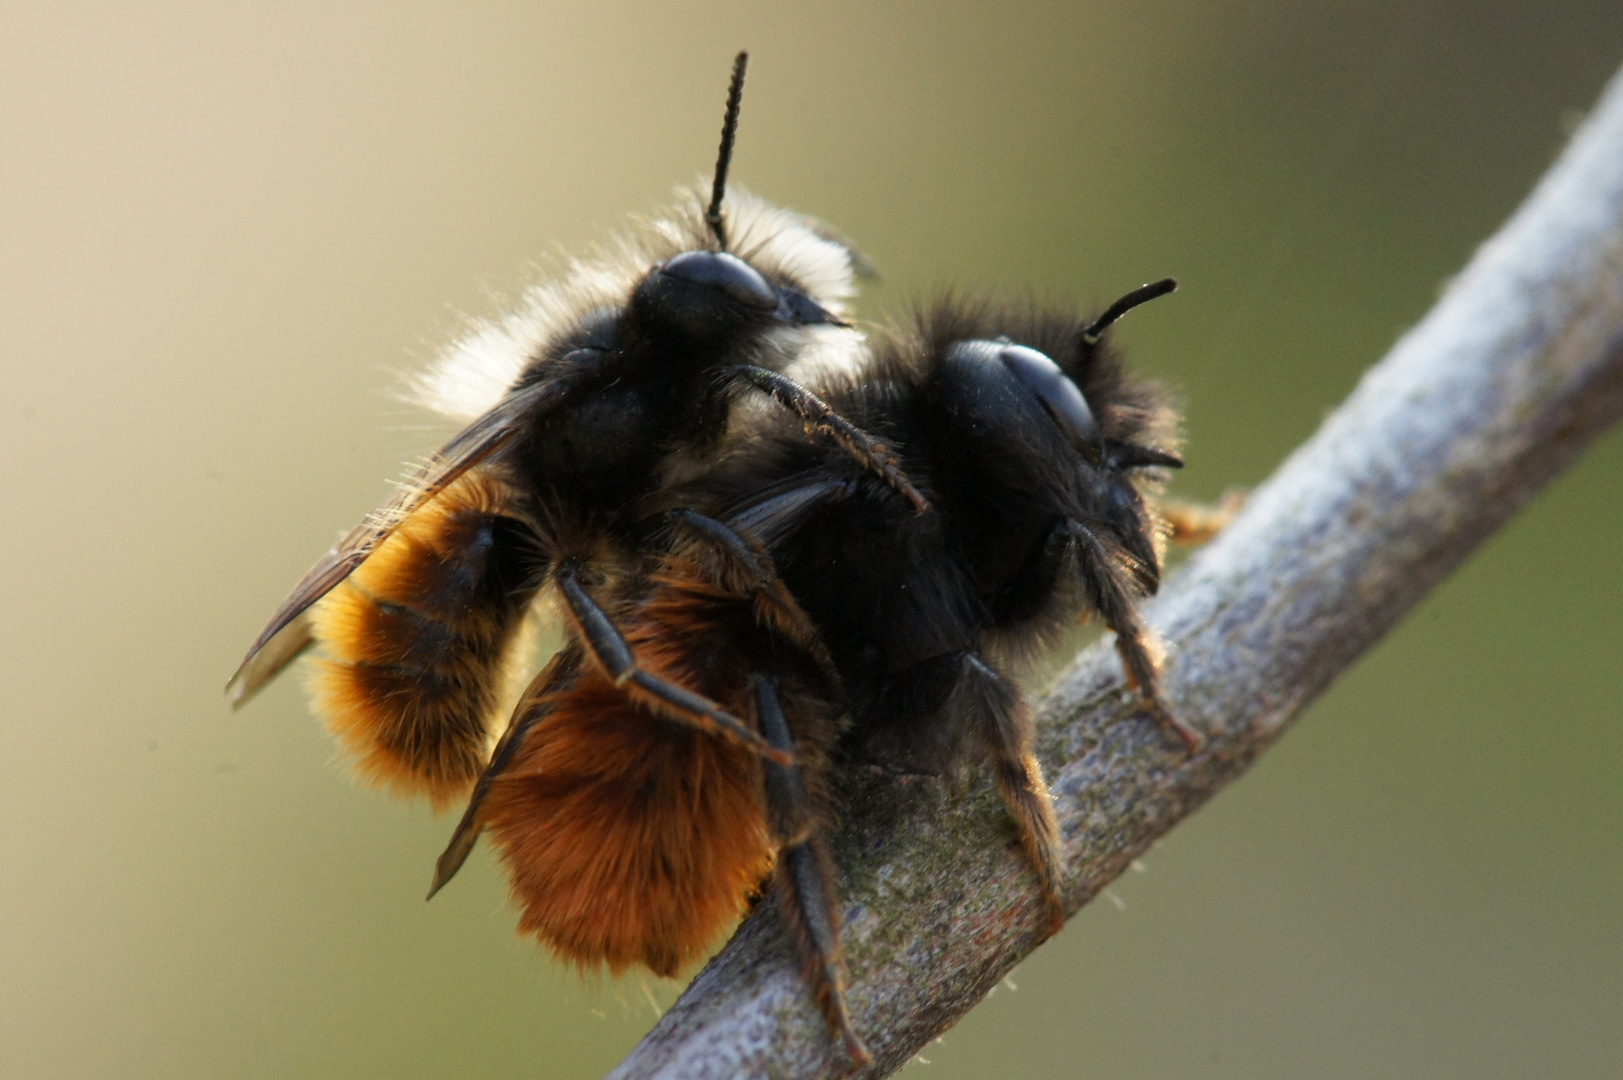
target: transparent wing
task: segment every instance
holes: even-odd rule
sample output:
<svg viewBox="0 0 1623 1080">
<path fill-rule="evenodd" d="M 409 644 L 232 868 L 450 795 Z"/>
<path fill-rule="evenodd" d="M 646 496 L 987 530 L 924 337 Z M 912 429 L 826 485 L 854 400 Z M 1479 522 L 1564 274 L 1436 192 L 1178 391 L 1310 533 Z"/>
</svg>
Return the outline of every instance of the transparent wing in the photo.
<svg viewBox="0 0 1623 1080">
<path fill-rule="evenodd" d="M 394 496 L 367 516 L 305 575 L 262 631 L 227 684 L 226 693 L 233 708 L 239 708 L 311 643 L 311 629 L 305 611 L 358 568 L 408 517 L 455 480 L 487 460 L 520 430 L 523 422 L 556 409 L 579 384 L 580 378 L 562 378 L 538 383 L 512 393 L 457 434 L 399 487 Z"/>
</svg>

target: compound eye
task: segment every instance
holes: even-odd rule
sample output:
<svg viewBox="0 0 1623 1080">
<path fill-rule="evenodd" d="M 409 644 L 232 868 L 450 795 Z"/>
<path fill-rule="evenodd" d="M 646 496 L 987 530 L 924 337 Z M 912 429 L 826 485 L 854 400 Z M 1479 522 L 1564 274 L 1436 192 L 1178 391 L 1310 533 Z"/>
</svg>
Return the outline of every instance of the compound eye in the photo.
<svg viewBox="0 0 1623 1080">
<path fill-rule="evenodd" d="M 1005 345 L 998 350 L 998 357 L 1002 364 L 1036 395 L 1072 445 L 1091 463 L 1096 465 L 1101 461 L 1102 451 L 1099 427 L 1090 407 L 1079 389 L 1048 356 L 1031 348 L 1015 345 Z"/>
<path fill-rule="evenodd" d="M 696 250 L 682 253 L 668 260 L 660 271 L 665 275 L 691 283 L 715 288 L 745 307 L 763 311 L 777 311 L 779 296 L 762 275 L 742 260 L 729 253 Z"/>
</svg>

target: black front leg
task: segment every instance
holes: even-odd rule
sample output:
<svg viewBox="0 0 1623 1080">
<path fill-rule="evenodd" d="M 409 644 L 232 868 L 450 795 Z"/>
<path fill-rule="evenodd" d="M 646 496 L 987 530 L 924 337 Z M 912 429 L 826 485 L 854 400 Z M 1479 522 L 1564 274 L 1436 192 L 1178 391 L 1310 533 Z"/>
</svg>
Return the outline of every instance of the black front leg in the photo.
<svg viewBox="0 0 1623 1080">
<path fill-rule="evenodd" d="M 1140 621 L 1136 603 L 1124 577 L 1125 573 L 1097 534 L 1080 522 L 1070 521 L 1061 524 L 1076 559 L 1078 575 L 1093 605 L 1116 636 L 1116 647 L 1129 683 L 1138 692 L 1157 724 L 1180 739 L 1189 754 L 1195 754 L 1204 744 L 1204 736 L 1174 716 L 1161 698 L 1158 686 L 1158 662 L 1154 652 L 1156 638 Z"/>
<path fill-rule="evenodd" d="M 925 513 L 930 507 L 929 502 L 915 487 L 896 463 L 893 454 L 884 442 L 862 430 L 840 415 L 809 389 L 780 373 L 752 365 L 736 365 L 725 370 L 727 374 L 760 390 L 799 417 L 809 431 L 830 435 L 859 464 L 883 478 L 891 487 L 908 499 L 917 513 Z"/>
</svg>

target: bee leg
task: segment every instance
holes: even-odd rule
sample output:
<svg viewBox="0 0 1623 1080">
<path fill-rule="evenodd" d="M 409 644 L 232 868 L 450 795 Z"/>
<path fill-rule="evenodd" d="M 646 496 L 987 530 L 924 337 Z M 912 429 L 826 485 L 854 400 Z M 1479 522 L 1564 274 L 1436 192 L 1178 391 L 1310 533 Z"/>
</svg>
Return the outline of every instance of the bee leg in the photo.
<svg viewBox="0 0 1623 1080">
<path fill-rule="evenodd" d="M 1162 700 L 1158 688 L 1158 662 L 1154 653 L 1157 643 L 1153 633 L 1143 626 L 1129 588 L 1122 579 L 1122 573 L 1097 535 L 1084 524 L 1072 520 L 1059 526 L 1069 535 L 1082 581 L 1093 605 L 1116 636 L 1116 647 L 1129 683 L 1139 694 L 1159 726 L 1178 737 L 1189 754 L 1195 754 L 1204 744 L 1204 737 L 1196 730 L 1175 717 Z"/>
<path fill-rule="evenodd" d="M 528 686 L 515 709 L 506 730 L 497 744 L 488 763 L 476 782 L 466 807 L 445 849 L 436 861 L 435 875 L 426 899 L 431 899 L 458 872 L 475 845 L 483 826 L 480 811 L 493 783 L 507 768 L 527 733 L 551 711 L 546 697 L 559 685 L 578 671 L 581 658 L 578 647 L 570 646 L 554 656 Z"/>
<path fill-rule="evenodd" d="M 1063 854 L 1054 808 L 1039 765 L 1032 751 L 1032 723 L 1018 690 L 971 651 L 963 654 L 952 706 L 969 709 L 975 731 L 992 762 L 994 782 L 1001 798 L 1016 822 L 1022 844 L 1041 885 L 1050 917 L 1050 930 L 1057 933 L 1064 926 L 1065 916 L 1062 891 Z"/>
<path fill-rule="evenodd" d="M 728 739 L 772 761 L 788 766 L 794 763 L 793 753 L 774 747 L 759 734 L 711 700 L 640 668 L 628 644 L 609 616 L 585 590 L 578 566 L 568 561 L 559 568 L 556 579 L 576 631 L 589 656 L 613 682 L 635 700 L 666 718 Z"/>
<path fill-rule="evenodd" d="M 1190 546 L 1203 544 L 1211 539 L 1232 520 L 1246 500 L 1245 491 L 1231 488 L 1214 504 L 1166 496 L 1153 497 L 1149 500 L 1156 515 L 1171 527 L 1170 539 L 1176 544 Z"/>
<path fill-rule="evenodd" d="M 824 670 L 833 671 L 832 663 L 814 625 L 780 579 L 770 556 L 756 540 L 708 516 L 684 508 L 671 511 L 669 517 L 703 537 L 710 573 L 716 583 L 733 595 L 753 597 L 757 618 L 806 651 Z"/>
<path fill-rule="evenodd" d="M 727 373 L 754 386 L 797 415 L 809 430 L 829 435 L 860 464 L 877 474 L 899 493 L 908 499 L 919 514 L 931 508 L 929 502 L 915 487 L 896 463 L 893 453 L 884 442 L 862 430 L 840 415 L 810 390 L 782 374 L 755 365 L 737 365 L 727 369 Z"/>
<path fill-rule="evenodd" d="M 839 1037 L 851 1061 L 866 1065 L 872 1057 L 852 1027 L 845 1007 L 834 868 L 820 833 L 820 823 L 797 768 L 767 763 L 763 767 L 769 821 L 780 850 L 774 877 L 778 906 L 801 959 L 802 977 L 809 986 L 832 1034 Z M 775 679 L 762 676 L 755 682 L 758 719 L 769 742 L 787 752 L 795 747 L 776 692 Z"/>
</svg>

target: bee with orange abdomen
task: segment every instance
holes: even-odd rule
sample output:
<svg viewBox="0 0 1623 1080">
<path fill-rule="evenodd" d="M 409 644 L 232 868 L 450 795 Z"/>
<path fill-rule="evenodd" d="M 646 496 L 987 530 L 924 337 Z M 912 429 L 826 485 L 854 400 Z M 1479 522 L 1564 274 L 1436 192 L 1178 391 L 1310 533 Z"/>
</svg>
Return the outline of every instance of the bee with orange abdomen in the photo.
<svg viewBox="0 0 1623 1080">
<path fill-rule="evenodd" d="M 722 210 L 747 58 L 735 62 L 720 151 L 707 206 L 698 195 L 598 260 L 572 263 L 563 282 L 533 290 L 526 308 L 464 340 L 421 382 L 426 400 L 469 424 L 307 574 L 266 626 L 227 688 L 239 706 L 311 643 L 320 647 L 314 682 L 316 706 L 366 778 L 442 806 L 466 791 L 486 762 L 500 684 L 518 647 L 521 623 L 542 587 L 552 587 L 585 661 L 663 718 L 714 732 L 775 761 L 789 757 L 728 711 L 651 673 L 629 650 L 604 603 L 616 580 L 637 574 L 653 534 L 638 506 L 650 493 L 702 471 L 722 446 L 740 394 L 755 391 L 797 417 L 797 425 L 860 459 L 922 508 L 924 502 L 895 468 L 884 445 L 857 431 L 782 372 L 790 361 L 816 354 L 835 367 L 856 350 L 857 336 L 840 317 L 861 260 L 818 224 L 735 192 Z"/>
<path fill-rule="evenodd" d="M 577 657 L 565 658 L 527 694 L 436 871 L 436 890 L 456 870 L 481 828 L 491 836 L 509 873 L 523 928 L 582 966 L 643 964 L 664 974 L 695 958 L 739 912 L 765 875 L 797 943 L 806 980 L 834 1033 L 856 1061 L 867 1056 L 843 1002 L 835 880 L 824 843 L 834 817 L 827 768 L 843 759 L 938 773 L 971 754 L 988 760 L 1058 929 L 1064 917 L 1058 830 L 1012 670 L 1081 612 L 1098 612 L 1115 634 L 1125 670 L 1154 721 L 1192 750 L 1200 736 L 1173 718 L 1156 691 L 1155 643 L 1137 617 L 1135 600 L 1158 585 L 1164 526 L 1139 490 L 1155 473 L 1181 464 L 1168 450 L 1177 421 L 1155 386 L 1129 378 L 1103 338 L 1125 311 L 1172 288 L 1169 280 L 1132 292 L 1094 319 L 954 301 L 938 306 L 844 372 L 807 373 L 807 382 L 842 415 L 895 444 L 900 466 L 932 505 L 924 515 L 890 487 L 768 413 L 757 414 L 712 472 L 662 494 L 693 541 L 673 551 L 619 612 L 628 642 L 660 676 L 721 703 L 777 747 L 795 749 L 793 767 L 767 761 L 701 731 L 671 728 Z"/>
</svg>

